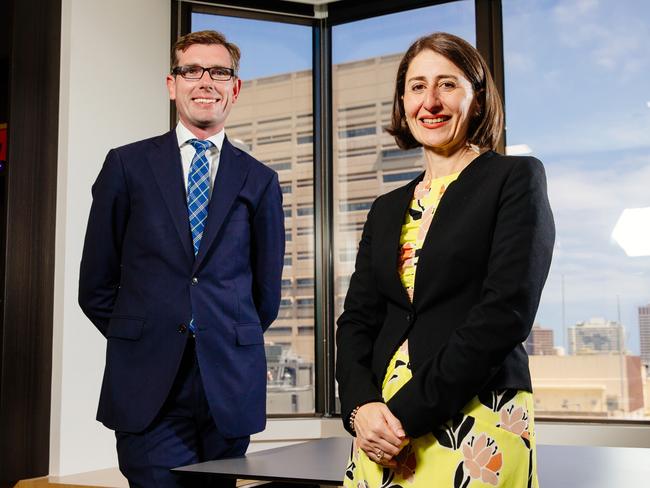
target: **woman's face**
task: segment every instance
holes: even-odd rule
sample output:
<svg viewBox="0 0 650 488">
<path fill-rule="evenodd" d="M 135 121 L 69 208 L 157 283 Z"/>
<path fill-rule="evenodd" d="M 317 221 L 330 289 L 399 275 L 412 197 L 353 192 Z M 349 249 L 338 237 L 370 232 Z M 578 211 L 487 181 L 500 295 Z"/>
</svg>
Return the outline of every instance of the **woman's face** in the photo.
<svg viewBox="0 0 650 488">
<path fill-rule="evenodd" d="M 403 98 L 403 102 L 406 121 L 413 137 L 426 148 L 450 153 L 465 145 L 467 141 L 467 132 L 470 119 L 475 110 L 476 101 L 471 84 L 458 67 L 445 57 L 431 50 L 424 50 L 413 58 L 407 70 Z"/>
</svg>

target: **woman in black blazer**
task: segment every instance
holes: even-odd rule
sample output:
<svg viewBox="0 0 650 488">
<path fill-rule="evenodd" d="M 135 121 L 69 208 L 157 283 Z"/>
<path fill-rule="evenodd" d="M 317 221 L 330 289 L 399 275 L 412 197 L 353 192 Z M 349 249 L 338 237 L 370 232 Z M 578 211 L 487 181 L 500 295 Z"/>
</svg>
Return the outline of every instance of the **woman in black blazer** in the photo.
<svg viewBox="0 0 650 488">
<path fill-rule="evenodd" d="M 493 151 L 502 132 L 503 114 L 500 98 L 484 61 L 473 47 L 453 34 L 437 33 L 418 39 L 405 54 L 398 68 L 390 132 L 403 150 L 423 146 L 425 172 L 405 186 L 379 197 L 373 204 L 365 224 L 343 312 L 337 323 L 337 376 L 344 425 L 355 437 L 344 485 L 362 487 L 413 486 L 471 488 L 474 482 L 503 487 L 537 487 L 532 392 L 527 355 L 522 344 L 530 332 L 550 265 L 554 238 L 554 224 L 547 196 L 544 166 L 536 158 L 503 156 Z"/>
</svg>

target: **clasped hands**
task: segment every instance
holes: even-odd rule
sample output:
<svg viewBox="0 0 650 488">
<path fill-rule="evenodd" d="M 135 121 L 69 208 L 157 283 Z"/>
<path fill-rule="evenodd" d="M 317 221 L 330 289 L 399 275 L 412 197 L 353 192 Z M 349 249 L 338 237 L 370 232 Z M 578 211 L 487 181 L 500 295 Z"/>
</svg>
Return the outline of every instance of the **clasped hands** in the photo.
<svg viewBox="0 0 650 488">
<path fill-rule="evenodd" d="M 397 466 L 395 458 L 408 442 L 408 438 L 400 422 L 383 402 L 371 402 L 361 406 L 354 417 L 354 427 L 357 438 L 357 444 L 366 454 L 370 460 L 383 466 L 393 468 Z"/>
</svg>

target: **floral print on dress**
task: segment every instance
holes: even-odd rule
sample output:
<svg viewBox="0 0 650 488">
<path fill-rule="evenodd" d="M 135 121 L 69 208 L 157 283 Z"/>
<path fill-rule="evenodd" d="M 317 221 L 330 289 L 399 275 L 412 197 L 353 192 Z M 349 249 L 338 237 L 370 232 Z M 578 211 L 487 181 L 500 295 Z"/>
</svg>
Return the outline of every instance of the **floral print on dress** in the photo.
<svg viewBox="0 0 650 488">
<path fill-rule="evenodd" d="M 459 413 L 450 421 L 435 429 L 432 433 L 442 447 L 455 450 L 460 448 L 464 439 L 470 432 L 475 422 L 473 417 Z"/>
<path fill-rule="evenodd" d="M 467 479 L 472 480 L 479 479 L 483 482 L 497 487 L 499 480 L 498 476 L 503 464 L 503 455 L 499 450 L 495 440 L 483 433 L 476 437 L 472 436 L 462 447 L 462 451 L 464 458 L 463 463 L 463 470 L 467 478 L 458 488 L 462 488 L 468 485 Z"/>
<path fill-rule="evenodd" d="M 481 403 L 492 410 L 494 412 L 498 412 L 509 402 L 514 398 L 518 390 L 508 389 L 503 390 L 496 390 L 479 393 L 478 397 Z"/>
<path fill-rule="evenodd" d="M 520 406 L 515 408 L 515 405 L 511 405 L 507 408 L 503 408 L 500 412 L 500 422 L 497 426 L 502 428 L 512 433 L 521 437 L 526 441 L 529 441 L 528 422 L 528 415 L 526 409 Z"/>
<path fill-rule="evenodd" d="M 426 179 L 419 182 L 416 186 L 413 199 L 406 215 L 400 239 L 400 246 L 398 268 L 402 282 L 411 302 L 413 301 L 414 284 L 417 265 L 420 251 L 423 245 L 437 208 L 447 188 L 457 177 L 459 173 L 455 173 L 444 177 L 433 179 Z"/>
</svg>

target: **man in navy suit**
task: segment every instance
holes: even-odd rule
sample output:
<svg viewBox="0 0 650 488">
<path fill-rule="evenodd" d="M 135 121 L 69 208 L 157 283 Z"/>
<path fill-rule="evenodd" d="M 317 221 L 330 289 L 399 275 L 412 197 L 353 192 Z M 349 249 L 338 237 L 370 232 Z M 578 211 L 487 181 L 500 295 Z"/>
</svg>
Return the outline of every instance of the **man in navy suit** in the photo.
<svg viewBox="0 0 650 488">
<path fill-rule="evenodd" d="M 106 362 L 97 419 L 116 432 L 119 465 L 131 486 L 154 487 L 198 486 L 206 480 L 187 480 L 169 470 L 177 466 L 244 454 L 251 434 L 263 430 L 265 423 L 266 367 L 263 334 L 278 314 L 285 238 L 281 192 L 276 173 L 230 143 L 224 133 L 225 122 L 240 93 L 241 81 L 237 76 L 240 50 L 215 31 L 202 31 L 179 38 L 172 51 L 172 73 L 166 77 L 170 99 L 175 101 L 180 121 L 175 129 L 168 133 L 111 150 L 92 189 L 93 197 L 81 264 L 79 295 L 80 307 L 107 340 Z"/>
</svg>

